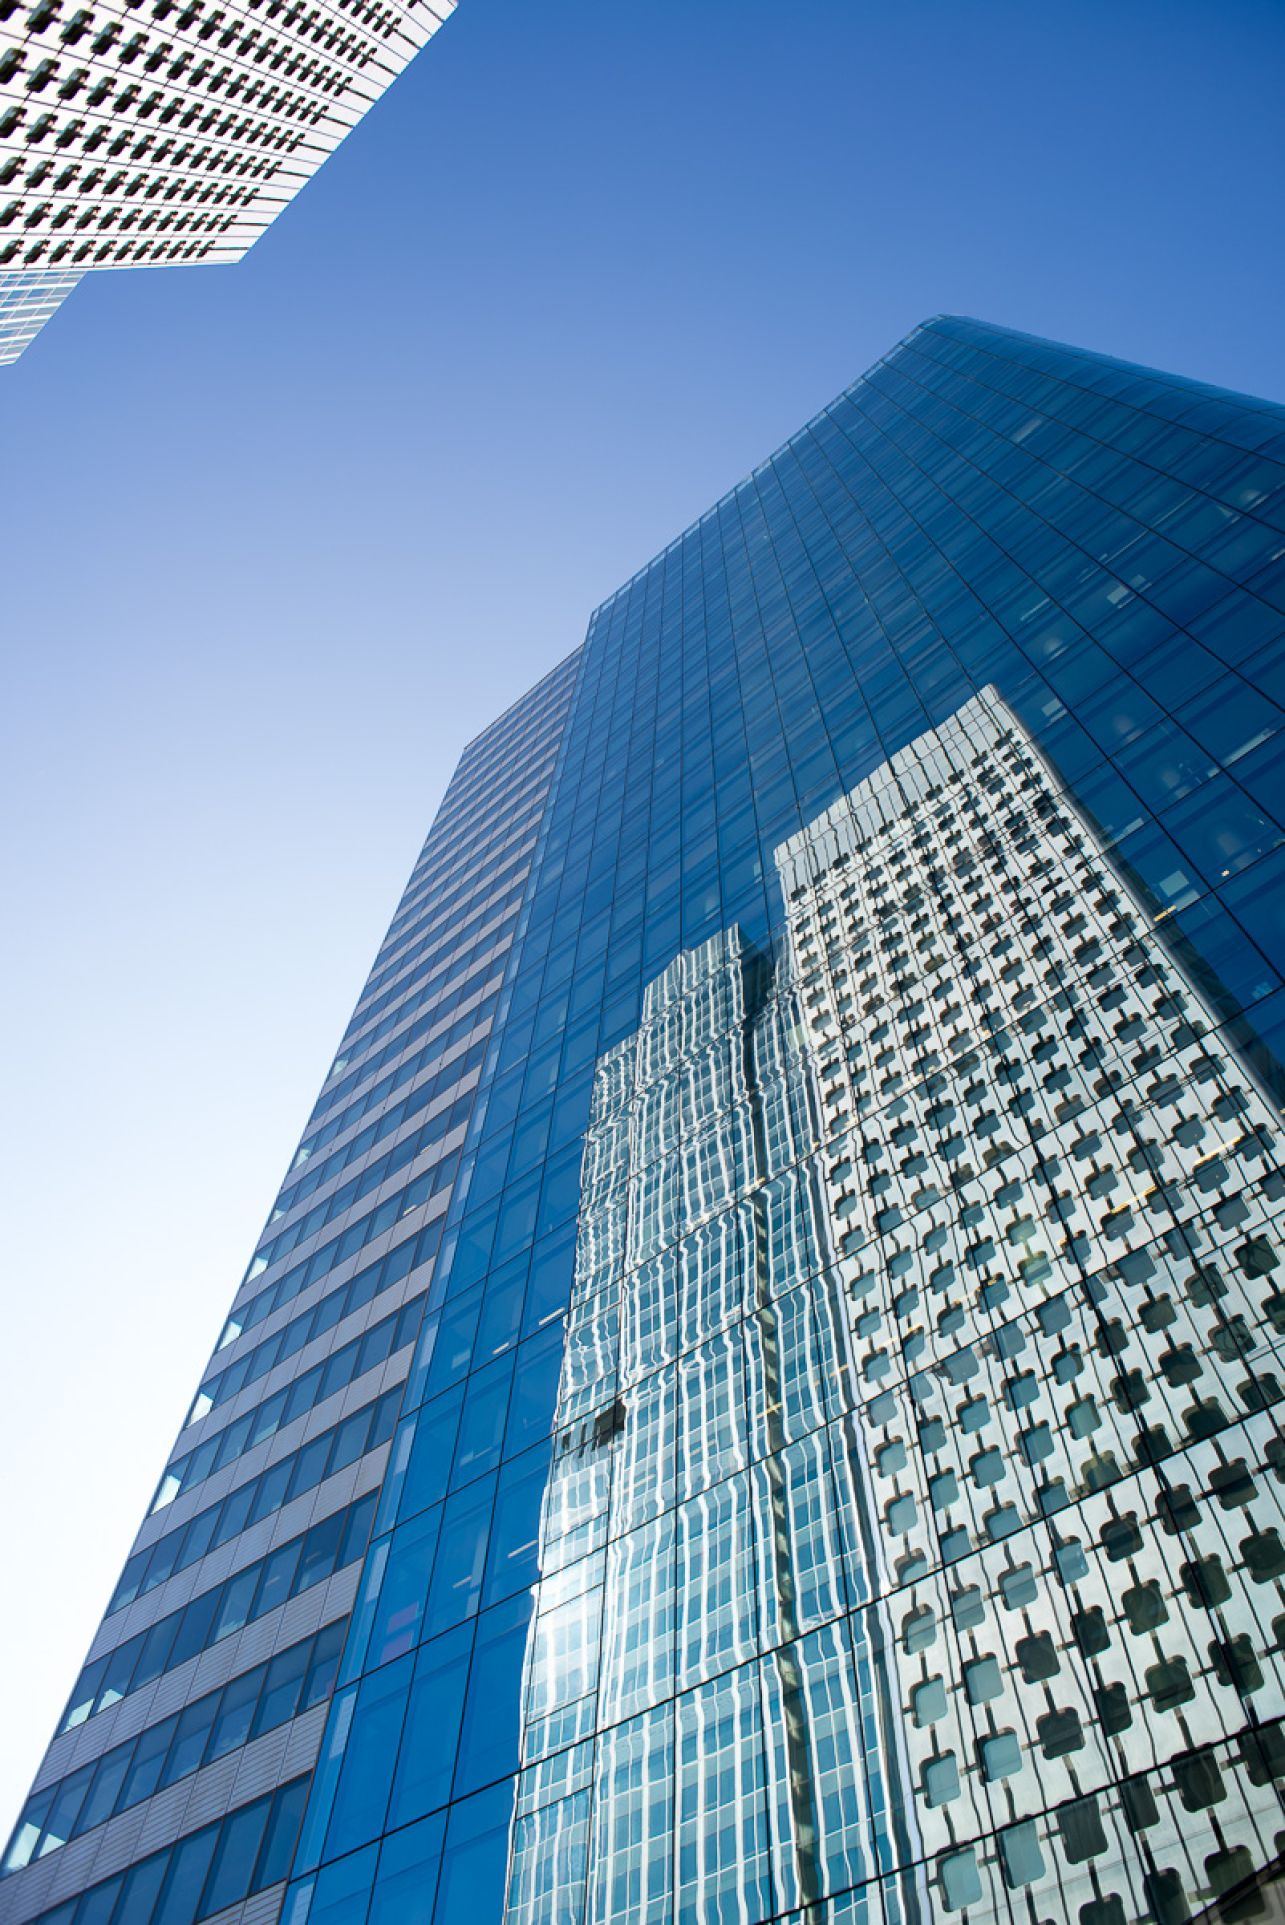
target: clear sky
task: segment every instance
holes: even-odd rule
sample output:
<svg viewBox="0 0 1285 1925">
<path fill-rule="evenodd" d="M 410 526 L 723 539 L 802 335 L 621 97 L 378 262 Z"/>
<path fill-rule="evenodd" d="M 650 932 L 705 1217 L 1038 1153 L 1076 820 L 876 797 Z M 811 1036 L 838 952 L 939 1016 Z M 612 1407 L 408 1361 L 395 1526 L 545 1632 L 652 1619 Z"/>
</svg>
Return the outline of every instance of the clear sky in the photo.
<svg viewBox="0 0 1285 1925">
<path fill-rule="evenodd" d="M 0 1603 L 0 1824 L 6 1831 L 62 1705 L 460 745 L 581 638 L 589 609 L 922 318 L 959 311 L 1284 400 L 1281 234 L 1285 13 L 1277 0 L 796 0 L 462 1 L 455 17 L 241 266 L 93 275 L 1 384 L 4 867 L 7 1097 L 0 1148 L 7 1312 L 0 1364 L 6 1550 Z"/>
</svg>

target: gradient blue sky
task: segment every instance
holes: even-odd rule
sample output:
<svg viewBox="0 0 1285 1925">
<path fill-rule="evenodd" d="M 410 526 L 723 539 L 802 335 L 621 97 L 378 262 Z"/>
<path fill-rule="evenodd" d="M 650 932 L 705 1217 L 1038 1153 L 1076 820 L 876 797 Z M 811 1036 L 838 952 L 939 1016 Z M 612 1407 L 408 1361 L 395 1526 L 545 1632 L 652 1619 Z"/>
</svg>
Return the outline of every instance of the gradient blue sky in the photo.
<svg viewBox="0 0 1285 1925">
<path fill-rule="evenodd" d="M 5 868 L 8 1092 L 1 1149 L 8 1313 L 0 1369 L 8 1581 L 0 1594 L 0 1826 L 7 1828 L 62 1704 L 460 744 L 580 639 L 590 608 L 924 316 L 960 311 L 1284 400 L 1281 233 L 1285 10 L 1264 0 L 943 1 L 759 0 L 462 1 L 457 15 L 241 266 L 91 276 L 16 368 L 2 371 Z"/>
</svg>

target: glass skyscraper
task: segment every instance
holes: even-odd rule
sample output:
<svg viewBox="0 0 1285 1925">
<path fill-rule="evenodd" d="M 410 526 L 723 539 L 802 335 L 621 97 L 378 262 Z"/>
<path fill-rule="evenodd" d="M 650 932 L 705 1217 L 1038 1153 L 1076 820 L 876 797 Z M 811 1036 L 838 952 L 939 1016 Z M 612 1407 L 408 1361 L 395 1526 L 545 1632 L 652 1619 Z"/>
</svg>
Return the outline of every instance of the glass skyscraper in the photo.
<svg viewBox="0 0 1285 1925">
<path fill-rule="evenodd" d="M 1285 410 L 967 320 L 925 323 L 599 608 L 582 646 L 464 752 L 7 1851 L 0 1919 L 74 1925 L 703 1925 L 909 1925 L 939 1917 L 1108 1925 L 1265 1916 L 1285 1843 L 1285 1287 L 1280 1117 L 1285 1017 Z"/>
</svg>

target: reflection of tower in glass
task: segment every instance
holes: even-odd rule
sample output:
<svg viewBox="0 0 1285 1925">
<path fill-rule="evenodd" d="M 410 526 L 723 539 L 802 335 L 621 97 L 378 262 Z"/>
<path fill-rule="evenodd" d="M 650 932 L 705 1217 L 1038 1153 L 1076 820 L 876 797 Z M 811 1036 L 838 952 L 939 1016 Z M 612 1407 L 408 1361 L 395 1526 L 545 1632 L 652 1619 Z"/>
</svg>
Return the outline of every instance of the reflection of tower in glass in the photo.
<svg viewBox="0 0 1285 1925">
<path fill-rule="evenodd" d="M 1276 1353 L 1285 1330 L 1276 1223 L 1283 1201 L 1274 1113 L 1146 903 L 1111 864 L 1014 717 L 989 690 L 910 745 L 778 851 L 789 953 L 775 974 L 730 931 L 680 958 L 648 989 L 640 1031 L 600 1061 L 586 1149 L 577 1261 L 531 1641 L 507 1920 L 906 1919 L 937 1912 L 1177 1925 L 1213 1900 L 1252 1916 L 1254 1879 L 1285 1847 L 1273 1777 L 1284 1770 L 1285 1551 L 1277 1491 L 1285 1475 Z"/>
<path fill-rule="evenodd" d="M 803 1071 L 796 1008 L 732 930 L 679 957 L 648 990 L 640 1030 L 600 1061 L 585 1156 L 577 1265 L 542 1534 L 542 1575 L 527 1664 L 523 1751 L 507 1910 L 508 1921 L 762 1919 L 858 1887 L 907 1851 L 900 1795 L 890 1796 L 885 1748 L 896 1739 L 877 1628 L 871 1612 L 870 1472 L 843 1414 L 852 1401 L 848 1316 L 821 1230 L 816 1112 Z"/>
<path fill-rule="evenodd" d="M 1110 1925 L 1146 1918 L 1173 1925 L 1231 1892 L 1248 1918 L 1261 1902 L 1240 1888 L 1285 1847 L 1274 1777 L 1285 1765 L 1280 1647 L 1285 1636 L 1280 1350 L 1285 1324 L 1278 1241 L 1284 1194 L 1275 1116 L 1143 900 L 1110 863 L 1012 714 L 987 690 L 899 754 L 778 852 L 799 1005 L 821 1094 L 827 1198 L 852 1309 L 861 1430 L 875 1474 L 901 1714 L 912 1763 L 915 1812 L 939 1909 Z"/>
</svg>

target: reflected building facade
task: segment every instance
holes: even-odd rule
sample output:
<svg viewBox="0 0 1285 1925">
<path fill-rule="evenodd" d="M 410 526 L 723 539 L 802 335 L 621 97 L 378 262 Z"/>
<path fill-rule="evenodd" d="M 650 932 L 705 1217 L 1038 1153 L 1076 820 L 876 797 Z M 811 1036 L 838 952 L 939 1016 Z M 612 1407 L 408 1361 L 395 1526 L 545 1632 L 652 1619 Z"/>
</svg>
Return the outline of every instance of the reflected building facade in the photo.
<svg viewBox="0 0 1285 1925">
<path fill-rule="evenodd" d="M 732 929 L 679 956 L 645 992 L 641 1028 L 599 1063 L 586 1142 L 576 1261 L 540 1542 L 540 1572 L 523 1683 L 522 1759 L 506 1920 L 521 1925 L 564 1914 L 598 1922 L 723 1915 L 765 1918 L 865 1884 L 878 1864 L 890 1797 L 904 1826 L 902 1767 L 885 1768 L 883 1742 L 900 1751 L 884 1656 L 887 1630 L 871 1600 L 872 1487 L 863 1434 L 843 1421 L 854 1407 L 849 1313 L 822 1206 L 819 1115 L 793 994 Z"/>
<path fill-rule="evenodd" d="M 600 608 L 582 648 L 468 751 L 397 914 L 9 1851 L 0 1918 L 72 1925 L 271 1925 L 624 1925 L 1017 1918 L 1102 1925 L 1258 1916 L 1285 1842 L 1285 1585 L 1280 1120 L 1285 951 L 1285 410 L 971 322 L 926 322 Z"/>
<path fill-rule="evenodd" d="M 918 1838 L 932 1872 L 932 1910 L 1001 1917 L 1029 1898 L 1039 1917 L 1175 1919 L 1238 1888 L 1279 1855 L 1282 1681 L 1272 1624 L 1281 1576 L 1279 1254 L 1285 1199 L 1277 1105 L 1225 1033 L 1183 953 L 1152 942 L 1158 907 L 1110 857 L 1012 713 L 987 689 L 788 842 L 779 859 L 808 1048 L 820 1088 L 828 1206 L 852 1319 L 863 1455 L 873 1463 L 885 1599 L 896 1617 L 893 1651 Z"/>
</svg>

